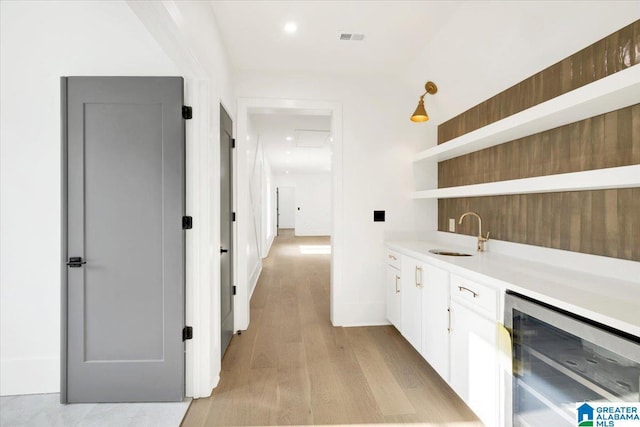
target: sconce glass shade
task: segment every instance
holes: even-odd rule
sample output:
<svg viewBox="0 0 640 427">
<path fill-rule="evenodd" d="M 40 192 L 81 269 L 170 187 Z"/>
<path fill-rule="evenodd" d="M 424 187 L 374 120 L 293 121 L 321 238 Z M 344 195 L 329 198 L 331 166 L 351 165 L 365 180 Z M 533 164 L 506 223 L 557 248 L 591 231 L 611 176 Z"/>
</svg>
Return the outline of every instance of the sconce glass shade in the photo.
<svg viewBox="0 0 640 427">
<path fill-rule="evenodd" d="M 419 101 L 418 105 L 415 111 L 411 117 L 410 120 L 414 122 L 424 122 L 429 120 L 429 117 L 425 109 L 423 97 L 421 97 Z"/>
</svg>

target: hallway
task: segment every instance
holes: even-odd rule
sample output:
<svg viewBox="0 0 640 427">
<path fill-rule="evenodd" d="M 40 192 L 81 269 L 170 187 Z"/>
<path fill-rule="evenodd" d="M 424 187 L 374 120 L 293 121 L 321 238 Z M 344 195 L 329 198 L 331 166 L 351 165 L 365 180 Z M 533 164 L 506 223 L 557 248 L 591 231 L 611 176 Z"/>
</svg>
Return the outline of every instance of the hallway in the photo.
<svg viewBox="0 0 640 427">
<path fill-rule="evenodd" d="M 234 336 L 222 362 L 221 381 L 210 398 L 194 400 L 182 423 L 184 427 L 258 425 L 386 424 L 409 423 L 433 426 L 462 427 L 482 426 L 474 415 L 392 326 L 346 328 L 332 327 L 329 316 L 330 241 L 328 237 L 293 237 L 292 231 L 284 231 L 274 242 L 251 300 L 251 324 L 247 331 Z"/>
</svg>

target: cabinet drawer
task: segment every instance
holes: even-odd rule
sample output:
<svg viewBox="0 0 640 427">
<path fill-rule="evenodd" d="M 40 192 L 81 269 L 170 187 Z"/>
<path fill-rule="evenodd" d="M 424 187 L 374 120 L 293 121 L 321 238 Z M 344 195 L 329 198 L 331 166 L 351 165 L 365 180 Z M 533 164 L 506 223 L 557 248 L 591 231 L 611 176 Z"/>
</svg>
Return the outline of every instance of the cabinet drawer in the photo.
<svg viewBox="0 0 640 427">
<path fill-rule="evenodd" d="M 459 301 L 466 302 L 469 307 L 476 307 L 482 310 L 495 319 L 497 319 L 498 297 L 498 290 L 452 274 L 451 279 L 450 290 L 451 298 Z"/>
<path fill-rule="evenodd" d="M 398 253 L 390 249 L 387 249 L 385 258 L 388 265 L 390 265 L 398 269 L 402 268 L 401 267 L 401 255 Z"/>
</svg>

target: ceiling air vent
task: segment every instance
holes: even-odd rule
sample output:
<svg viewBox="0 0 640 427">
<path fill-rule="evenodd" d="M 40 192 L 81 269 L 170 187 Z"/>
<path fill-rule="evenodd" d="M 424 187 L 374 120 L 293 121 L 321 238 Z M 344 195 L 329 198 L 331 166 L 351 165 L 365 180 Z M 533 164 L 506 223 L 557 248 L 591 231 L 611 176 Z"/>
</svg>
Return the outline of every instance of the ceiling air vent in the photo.
<svg viewBox="0 0 640 427">
<path fill-rule="evenodd" d="M 364 38 L 364 34 L 348 33 L 341 33 L 339 39 L 343 41 L 362 41 Z"/>
<path fill-rule="evenodd" d="M 308 148 L 322 148 L 327 146 L 329 141 L 330 133 L 329 131 L 322 130 L 300 129 L 294 129 L 295 139 L 295 144 L 297 147 Z"/>
</svg>

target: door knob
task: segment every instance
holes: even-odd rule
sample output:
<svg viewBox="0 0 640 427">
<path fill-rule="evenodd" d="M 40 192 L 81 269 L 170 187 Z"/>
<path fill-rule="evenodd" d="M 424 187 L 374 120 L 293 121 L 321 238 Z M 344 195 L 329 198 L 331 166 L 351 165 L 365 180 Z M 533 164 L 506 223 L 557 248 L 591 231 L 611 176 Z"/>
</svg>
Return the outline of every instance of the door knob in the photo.
<svg viewBox="0 0 640 427">
<path fill-rule="evenodd" d="M 84 264 L 86 264 L 86 261 L 81 258 L 83 257 L 70 257 L 67 263 L 67 266 L 75 268 L 77 267 L 81 267 Z"/>
<path fill-rule="evenodd" d="M 228 249 L 225 249 L 221 247 L 220 249 L 220 253 L 227 253 L 228 251 Z"/>
</svg>

